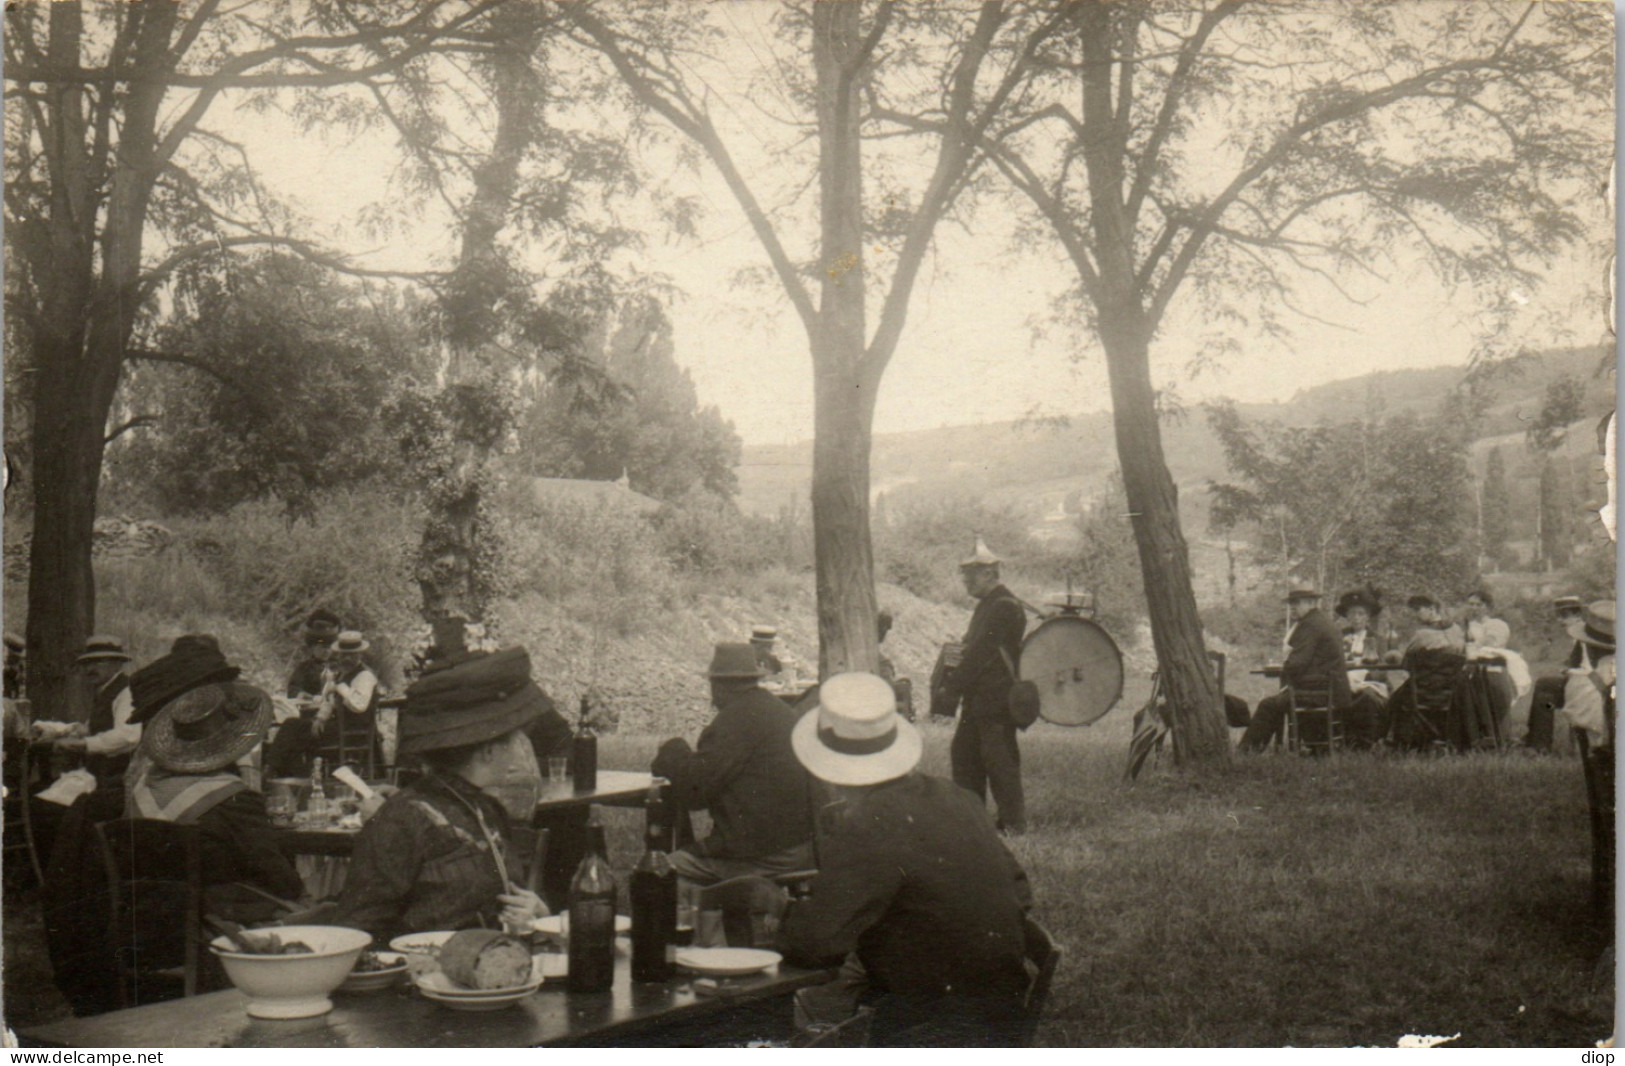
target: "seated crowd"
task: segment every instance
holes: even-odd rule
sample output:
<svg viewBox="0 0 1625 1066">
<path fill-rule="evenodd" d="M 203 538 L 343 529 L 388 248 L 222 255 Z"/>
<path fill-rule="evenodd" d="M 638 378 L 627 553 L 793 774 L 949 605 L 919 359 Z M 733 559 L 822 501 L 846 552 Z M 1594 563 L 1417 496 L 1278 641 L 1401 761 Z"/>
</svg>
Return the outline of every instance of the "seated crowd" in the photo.
<svg viewBox="0 0 1625 1066">
<path fill-rule="evenodd" d="M 207 915 L 245 926 L 316 922 L 363 929 L 381 946 L 403 932 L 525 926 L 550 912 L 542 896 L 526 887 L 516 822 L 494 787 L 517 777 L 540 781 L 537 750 L 568 751 L 574 732 L 533 678 L 526 650 L 471 651 L 461 643 L 462 625 L 441 627 L 398 706 L 395 745 L 380 743 L 378 677 L 361 661 L 368 642 L 327 612 L 316 612 L 303 627 L 305 651 L 287 683 L 289 704 L 244 681 L 211 635 L 185 634 L 162 657 L 127 675 L 128 656 L 113 638 L 93 637 L 80 661 L 96 700 L 87 726 L 57 730 L 24 719 L 20 649 L 8 639 L 8 734 L 57 763 L 83 758 L 76 785 L 53 783 L 28 799 L 37 827 L 50 823 L 44 906 L 55 978 L 76 1013 L 100 1013 L 113 1007 L 94 826 L 115 818 L 138 818 L 197 827 Z M 948 780 L 919 773 L 921 735 L 901 713 L 894 682 L 871 674 L 838 674 L 811 694 L 762 688 L 775 661 L 757 642 L 717 644 L 707 673 L 714 715 L 693 745 L 678 737 L 661 744 L 650 770 L 667 781 L 666 809 L 709 812 L 710 833 L 671 853 L 673 870 L 695 887 L 728 883 L 772 896 L 785 951 L 794 961 L 840 974 L 803 1005 L 809 1023 L 832 1022 L 870 1008 L 877 1044 L 1013 1043 L 1028 982 L 1024 923 L 1032 894 L 979 798 Z M 271 816 L 261 781 L 309 775 L 316 760 L 381 768 L 387 755 L 418 768 L 417 776 L 364 802 L 343 885 L 334 898 L 315 899 L 289 855 L 283 829 Z M 175 898 L 147 900 L 139 935 L 173 939 Z M 805 888 L 795 898 L 769 879 L 786 875 Z"/>
</svg>

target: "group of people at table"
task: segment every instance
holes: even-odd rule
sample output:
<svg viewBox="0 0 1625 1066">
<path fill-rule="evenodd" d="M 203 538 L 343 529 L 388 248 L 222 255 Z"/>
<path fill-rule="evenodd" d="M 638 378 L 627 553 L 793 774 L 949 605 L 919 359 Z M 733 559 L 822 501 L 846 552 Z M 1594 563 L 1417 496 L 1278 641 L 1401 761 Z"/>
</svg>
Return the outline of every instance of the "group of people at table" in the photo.
<svg viewBox="0 0 1625 1066">
<path fill-rule="evenodd" d="M 364 928 L 380 945 L 405 932 L 514 925 L 548 915 L 548 903 L 518 883 L 513 820 L 492 786 L 520 775 L 539 778 L 537 755 L 567 747 L 573 732 L 532 676 L 529 654 L 519 647 L 489 652 L 437 646 L 398 708 L 397 759 L 419 766 L 422 775 L 397 790 L 384 785 L 364 808 L 346 879 L 336 900 L 311 900 L 280 844 L 254 769 L 286 773 L 338 743 L 339 719 L 376 713 L 376 678 L 347 660 L 364 641 L 329 617 L 313 617 L 304 628 L 312 664 L 296 667 L 289 694 L 312 697 L 267 740 L 278 717 L 270 694 L 243 681 L 211 636 L 183 635 L 167 654 L 126 677 L 129 656 L 111 638 L 93 637 L 82 662 L 96 674 L 96 702 L 84 750 L 115 728 L 129 745 L 115 759 L 86 768 L 96 785 L 63 810 L 46 878 L 47 926 L 94 925 L 93 915 L 70 905 L 93 875 L 86 840 L 91 823 L 117 817 L 152 818 L 197 826 L 202 840 L 206 913 L 246 924 L 314 922 Z M 715 714 L 694 745 L 678 737 L 661 744 L 650 770 L 668 782 L 667 804 L 710 813 L 711 833 L 671 854 L 678 876 L 701 886 L 730 880 L 779 917 L 780 947 L 792 961 L 829 967 L 839 977 L 801 1002 L 806 1022 L 832 1023 L 868 1004 L 876 1042 L 1002 1043 L 1014 1039 L 1027 983 L 1024 920 L 1032 898 L 1024 875 L 977 797 L 952 782 L 920 773 L 921 735 L 898 711 L 893 685 L 875 674 L 846 673 L 824 680 L 813 708 L 798 708 L 764 688 L 760 643 L 718 643 L 707 672 Z M 809 893 L 793 901 L 770 877 L 792 871 L 816 871 Z"/>
<path fill-rule="evenodd" d="M 1494 598 L 1488 591 L 1477 590 L 1466 598 L 1464 624 L 1455 621 L 1440 600 L 1428 594 L 1411 595 L 1406 604 L 1416 622 L 1410 638 L 1398 647 L 1391 626 L 1378 630 L 1381 602 L 1372 594 L 1356 590 L 1339 597 L 1332 616 L 1323 611 L 1319 592 L 1298 588 L 1285 596 L 1291 623 L 1282 665 L 1259 672 L 1280 677 L 1281 690 L 1260 700 L 1250 715 L 1241 699 L 1226 695 L 1227 718 L 1232 727 L 1244 728 L 1239 748 L 1261 752 L 1281 737 L 1294 708 L 1330 709 L 1348 746 L 1365 749 L 1380 744 L 1412 749 L 1459 743 L 1463 737 L 1481 737 L 1477 746 L 1504 746 L 1517 740 L 1533 751 L 1552 749 L 1559 714 L 1593 748 L 1612 743 L 1604 706 L 1614 683 L 1614 601 L 1584 602 L 1566 595 L 1552 602 L 1553 617 L 1569 644 L 1562 673 L 1531 680 L 1524 657 L 1511 649 L 1511 627 L 1493 614 Z M 1456 730 L 1445 719 L 1470 713 L 1459 704 L 1475 697 L 1456 686 L 1464 671 L 1479 671 L 1485 729 Z M 1454 701 L 1445 715 L 1430 717 L 1417 695 L 1428 688 Z M 1323 741 L 1327 718 L 1313 719 Z"/>
</svg>

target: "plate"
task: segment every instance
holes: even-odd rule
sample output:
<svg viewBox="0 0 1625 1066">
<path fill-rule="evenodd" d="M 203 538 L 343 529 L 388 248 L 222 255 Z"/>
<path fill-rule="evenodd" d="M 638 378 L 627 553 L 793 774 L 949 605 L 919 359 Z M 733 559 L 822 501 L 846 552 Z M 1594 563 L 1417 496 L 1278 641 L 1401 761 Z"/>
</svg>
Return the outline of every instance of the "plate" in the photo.
<svg viewBox="0 0 1625 1066">
<path fill-rule="evenodd" d="M 377 952 L 379 960 L 389 964 L 385 968 L 368 971 L 352 971 L 340 987 L 340 991 L 353 992 L 373 991 L 392 987 L 407 970 L 408 966 L 406 955 L 390 952 Z"/>
<path fill-rule="evenodd" d="M 568 913 L 561 913 L 534 920 L 532 925 L 533 931 L 551 936 L 567 936 L 568 922 Z M 631 917 L 624 915 L 615 915 L 615 931 L 617 935 L 629 933 L 632 925 Z"/>
<path fill-rule="evenodd" d="M 522 985 L 498 989 L 469 989 L 455 984 L 440 970 L 414 976 L 413 980 L 421 992 L 430 998 L 446 1001 L 495 1001 L 511 1002 L 535 991 L 544 980 L 546 968 L 539 958 L 533 958 L 531 979 Z"/>
<path fill-rule="evenodd" d="M 442 994 L 423 986 L 420 982 L 419 989 L 424 997 L 455 1010 L 475 1012 L 492 1011 L 503 1009 L 533 994 L 539 985 L 532 985 L 490 996 L 479 996 L 473 997 Z"/>
<path fill-rule="evenodd" d="M 455 931 L 429 931 L 401 935 L 391 939 L 389 946 L 393 951 L 406 954 L 429 955 L 435 954 L 445 943 L 455 935 Z"/>
<path fill-rule="evenodd" d="M 680 948 L 676 954 L 676 965 L 693 972 L 711 976 L 740 976 L 759 972 L 779 963 L 782 957 L 778 952 L 760 949 L 722 947 L 718 948 Z"/>
</svg>

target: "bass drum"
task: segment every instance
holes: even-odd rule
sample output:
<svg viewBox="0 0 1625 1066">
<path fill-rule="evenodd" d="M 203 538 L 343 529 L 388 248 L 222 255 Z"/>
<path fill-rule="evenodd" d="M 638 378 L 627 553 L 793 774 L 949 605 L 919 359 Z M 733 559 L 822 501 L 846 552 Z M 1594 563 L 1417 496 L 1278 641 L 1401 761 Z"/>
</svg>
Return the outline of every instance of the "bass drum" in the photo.
<svg viewBox="0 0 1625 1066">
<path fill-rule="evenodd" d="M 1045 621 L 1024 639 L 1020 665 L 1020 679 L 1035 682 L 1039 693 L 1041 718 L 1062 726 L 1090 725 L 1108 713 L 1121 698 L 1124 682 L 1124 668 L 1121 653 L 1110 635 L 1094 621 L 1074 615 L 1062 615 Z"/>
</svg>

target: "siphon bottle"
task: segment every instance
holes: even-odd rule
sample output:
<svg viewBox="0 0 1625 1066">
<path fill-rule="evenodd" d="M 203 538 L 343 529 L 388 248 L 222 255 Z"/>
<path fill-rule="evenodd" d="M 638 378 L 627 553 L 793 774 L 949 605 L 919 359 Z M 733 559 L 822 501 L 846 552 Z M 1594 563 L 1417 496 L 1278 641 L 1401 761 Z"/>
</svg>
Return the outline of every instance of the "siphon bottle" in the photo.
<svg viewBox="0 0 1625 1066">
<path fill-rule="evenodd" d="M 580 699 L 578 725 L 576 734 L 572 741 L 571 756 L 574 791 L 579 792 L 593 792 L 596 788 L 597 754 L 597 737 L 589 725 L 590 707 L 588 695 L 583 694 Z"/>
<path fill-rule="evenodd" d="M 325 775 L 324 760 L 320 756 L 313 758 L 309 798 L 307 806 L 307 819 L 313 828 L 324 828 L 329 822 L 329 806 L 325 791 Z"/>
<path fill-rule="evenodd" d="M 571 992 L 591 993 L 608 991 L 613 984 L 615 952 L 616 883 L 608 861 L 604 830 L 595 809 L 588 828 L 588 850 L 575 875 L 569 891 L 568 987 Z"/>
<path fill-rule="evenodd" d="M 662 982 L 670 980 L 674 974 L 674 963 L 678 894 L 678 879 L 666 853 L 666 832 L 661 817 L 660 788 L 650 789 L 645 851 L 631 874 L 630 889 L 632 928 L 632 949 L 631 970 L 633 981 Z"/>
</svg>

